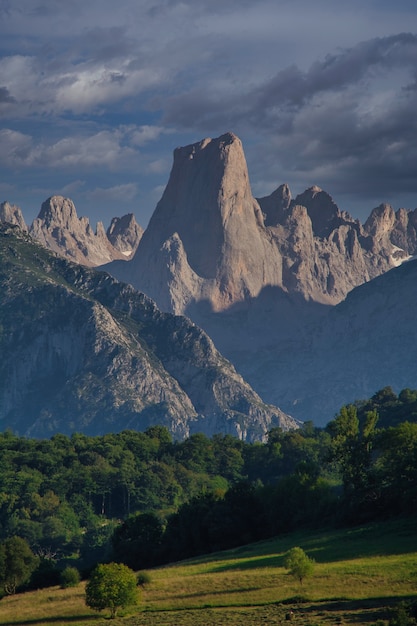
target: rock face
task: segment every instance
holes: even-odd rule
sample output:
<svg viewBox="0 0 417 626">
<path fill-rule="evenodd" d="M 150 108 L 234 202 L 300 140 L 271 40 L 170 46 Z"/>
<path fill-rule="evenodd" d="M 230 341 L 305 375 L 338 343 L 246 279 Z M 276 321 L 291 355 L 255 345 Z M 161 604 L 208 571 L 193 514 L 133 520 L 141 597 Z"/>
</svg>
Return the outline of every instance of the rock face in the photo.
<svg viewBox="0 0 417 626">
<path fill-rule="evenodd" d="M 118 217 L 113 218 L 109 227 L 106 233 L 108 239 L 114 248 L 118 250 L 128 259 L 132 258 L 138 246 L 144 231 L 142 227 L 137 223 L 133 214 L 128 214 L 120 218 Z"/>
<path fill-rule="evenodd" d="M 188 312 L 201 302 L 208 302 L 213 311 L 219 311 L 258 295 L 265 285 L 281 285 L 282 261 L 280 253 L 264 225 L 264 219 L 258 203 L 252 196 L 245 158 L 240 140 L 234 134 L 228 133 L 215 140 L 206 139 L 196 144 L 175 150 L 173 167 L 167 187 L 142 238 L 136 254 L 128 267 L 113 266 L 112 270 L 155 299 L 162 308 L 178 313 Z"/>
<path fill-rule="evenodd" d="M 251 303 L 267 288 L 276 287 L 290 294 L 300 294 L 304 300 L 325 304 L 337 304 L 355 287 L 368 281 L 397 265 L 409 256 L 411 248 L 416 249 L 414 215 L 399 213 L 397 217 L 388 205 L 375 209 L 364 226 L 344 211 L 340 211 L 330 195 L 317 187 L 312 187 L 293 199 L 288 185 L 282 185 L 270 195 L 256 200 L 252 196 L 242 144 L 234 134 L 228 133 L 216 139 L 207 139 L 174 151 L 174 161 L 168 184 L 144 234 L 133 260 L 127 265 L 113 264 L 107 269 L 119 278 L 126 280 L 152 297 L 163 310 L 189 315 L 201 323 L 202 310 L 223 311 Z"/>
<path fill-rule="evenodd" d="M 0 226 L 0 317 L 1 323 L 0 346 L 2 357 L 0 365 L 0 419 L 1 431 L 9 427 L 20 435 L 43 437 L 59 432 L 69 434 L 76 431 L 94 435 L 129 429 L 144 430 L 152 424 L 165 424 L 178 439 L 198 431 L 211 435 L 218 432 L 229 433 L 250 441 L 264 438 L 268 430 L 276 425 L 285 428 L 297 427 L 297 422 L 275 407 L 266 405 L 219 352 L 206 334 L 186 318 L 160 312 L 151 300 L 131 287 L 117 282 L 108 275 L 67 261 L 48 251 L 15 226 Z"/>
<path fill-rule="evenodd" d="M 34 221 L 30 229 L 30 235 L 48 248 L 69 259 L 87 266 L 98 266 L 116 259 L 124 259 L 129 258 L 136 248 L 142 233 L 133 216 L 127 216 L 119 219 L 115 218 L 109 230 L 113 243 L 108 237 L 101 222 L 97 224 L 96 233 L 91 226 L 87 217 L 78 218 L 74 203 L 69 199 L 59 196 L 52 196 L 43 203 L 39 215 Z"/>
<path fill-rule="evenodd" d="M 0 204 L 0 223 L 7 223 L 17 225 L 23 231 L 27 231 L 28 229 L 24 219 L 20 208 L 16 205 L 12 205 L 7 201 Z"/>
</svg>

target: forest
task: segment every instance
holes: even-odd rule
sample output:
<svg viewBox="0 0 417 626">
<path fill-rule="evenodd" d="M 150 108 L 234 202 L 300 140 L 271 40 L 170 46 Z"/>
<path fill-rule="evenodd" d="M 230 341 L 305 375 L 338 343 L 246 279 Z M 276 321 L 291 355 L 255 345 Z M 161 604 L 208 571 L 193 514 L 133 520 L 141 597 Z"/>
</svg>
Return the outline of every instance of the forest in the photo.
<svg viewBox="0 0 417 626">
<path fill-rule="evenodd" d="M 57 435 L 41 440 L 15 436 L 10 430 L 0 434 L 0 580 L 5 571 L 7 550 L 16 538 L 29 549 L 31 556 L 31 577 L 25 581 L 26 588 L 55 584 L 64 568 L 73 565 L 85 576 L 99 562 L 117 561 L 137 570 L 271 537 L 300 528 L 344 527 L 371 520 L 417 513 L 417 391 L 405 389 L 397 396 L 389 386 L 368 400 L 345 406 L 325 428 L 316 428 L 310 421 L 294 431 L 271 430 L 265 443 L 247 443 L 227 435 L 207 436 L 196 434 L 183 441 L 174 441 L 167 429 L 155 425 L 144 432 L 129 431 L 92 437 L 77 433 L 71 436 Z"/>
</svg>

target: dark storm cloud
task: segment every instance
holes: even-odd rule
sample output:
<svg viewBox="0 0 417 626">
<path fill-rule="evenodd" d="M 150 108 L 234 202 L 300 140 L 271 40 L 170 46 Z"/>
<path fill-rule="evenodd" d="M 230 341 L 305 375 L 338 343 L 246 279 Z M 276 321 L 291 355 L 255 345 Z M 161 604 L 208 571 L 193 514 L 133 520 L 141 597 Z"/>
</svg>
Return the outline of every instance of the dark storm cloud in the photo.
<svg viewBox="0 0 417 626">
<path fill-rule="evenodd" d="M 337 54 L 327 55 L 323 61 L 315 61 L 305 73 L 294 65 L 281 70 L 270 80 L 260 84 L 247 92 L 231 93 L 225 99 L 217 98 L 215 94 L 201 87 L 168 99 L 165 109 L 166 120 L 171 123 L 201 126 L 209 123 L 212 116 L 216 126 L 223 115 L 226 122 L 233 118 L 238 122 L 249 117 L 255 123 L 262 125 L 267 121 L 271 111 L 278 120 L 282 114 L 288 123 L 288 111 L 292 110 L 294 114 L 309 103 L 315 96 L 328 92 L 340 92 L 352 85 L 359 86 L 364 80 L 373 81 L 384 75 L 387 70 L 398 69 L 408 69 L 410 76 L 417 70 L 417 35 L 404 33 L 394 36 L 370 40 Z M 398 88 L 403 89 L 416 85 L 413 77 L 411 82 Z M 367 87 L 363 84 L 365 98 Z"/>
<path fill-rule="evenodd" d="M 277 72 L 272 78 L 245 92 L 227 94 L 225 98 L 218 98 L 207 89 L 200 88 L 171 98 L 166 107 L 166 122 L 173 124 L 198 128 L 225 128 L 263 138 L 262 149 L 257 150 L 248 158 L 251 171 L 257 179 L 269 179 L 279 171 L 286 177 L 305 180 L 305 185 L 316 183 L 336 191 L 349 187 L 363 194 L 396 189 L 399 193 L 417 191 L 417 125 L 415 112 L 417 108 L 416 72 L 417 64 L 417 35 L 402 33 L 397 35 L 365 41 L 349 49 L 326 55 L 324 59 L 316 61 L 305 71 L 293 65 Z"/>
</svg>

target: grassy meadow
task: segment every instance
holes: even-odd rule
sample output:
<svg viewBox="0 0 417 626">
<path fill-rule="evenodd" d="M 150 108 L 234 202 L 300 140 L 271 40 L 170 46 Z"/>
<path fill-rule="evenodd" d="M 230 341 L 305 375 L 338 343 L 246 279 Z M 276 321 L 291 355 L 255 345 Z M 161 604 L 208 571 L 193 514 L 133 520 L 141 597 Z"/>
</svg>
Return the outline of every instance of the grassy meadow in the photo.
<svg viewBox="0 0 417 626">
<path fill-rule="evenodd" d="M 288 612 L 293 611 L 293 623 L 308 626 L 343 624 L 373 624 L 378 620 L 388 621 L 391 607 L 403 600 L 417 600 L 417 520 L 406 519 L 326 532 L 301 532 L 156 569 L 150 571 L 151 583 L 140 594 L 140 606 L 123 612 L 110 622 L 107 611 L 97 614 L 84 605 L 84 583 L 74 588 L 63 590 L 56 587 L 4 598 L 0 602 L 0 624 L 4 626 L 69 626 L 94 626 L 111 623 L 116 625 L 189 626 L 283 624 L 288 622 Z M 283 565 L 285 551 L 296 545 L 302 547 L 316 562 L 313 576 L 301 584 L 289 576 Z"/>
</svg>

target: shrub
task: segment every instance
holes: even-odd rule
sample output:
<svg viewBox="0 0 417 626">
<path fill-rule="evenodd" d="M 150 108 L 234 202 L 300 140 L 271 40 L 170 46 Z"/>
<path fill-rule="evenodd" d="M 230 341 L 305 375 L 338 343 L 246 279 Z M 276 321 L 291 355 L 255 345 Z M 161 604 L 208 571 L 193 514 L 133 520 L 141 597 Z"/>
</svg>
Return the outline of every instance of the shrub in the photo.
<svg viewBox="0 0 417 626">
<path fill-rule="evenodd" d="M 137 576 L 137 585 L 143 588 L 151 583 L 151 576 L 146 572 L 139 572 Z"/>
<path fill-rule="evenodd" d="M 78 585 L 80 581 L 80 575 L 78 569 L 74 567 L 68 566 L 61 572 L 60 577 L 60 584 L 61 588 L 65 588 L 74 587 Z"/>
</svg>

